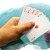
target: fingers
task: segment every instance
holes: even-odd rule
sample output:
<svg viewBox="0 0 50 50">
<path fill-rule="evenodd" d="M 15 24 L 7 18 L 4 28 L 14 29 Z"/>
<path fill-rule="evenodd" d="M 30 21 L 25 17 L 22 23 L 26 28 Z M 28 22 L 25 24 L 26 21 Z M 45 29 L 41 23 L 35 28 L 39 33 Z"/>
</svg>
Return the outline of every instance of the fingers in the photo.
<svg viewBox="0 0 50 50">
<path fill-rule="evenodd" d="M 19 33 L 23 33 L 22 32 L 32 28 L 35 24 L 34 22 L 30 22 L 26 23 L 20 26 L 15 26 L 17 32 L 18 31 Z"/>
<path fill-rule="evenodd" d="M 13 22 L 12 23 L 13 25 L 17 25 L 20 19 L 19 17 L 13 17 L 9 20 Z"/>
<path fill-rule="evenodd" d="M 20 19 L 19 17 L 13 17 L 5 24 L 10 26 L 14 25 L 17 25 Z"/>
</svg>

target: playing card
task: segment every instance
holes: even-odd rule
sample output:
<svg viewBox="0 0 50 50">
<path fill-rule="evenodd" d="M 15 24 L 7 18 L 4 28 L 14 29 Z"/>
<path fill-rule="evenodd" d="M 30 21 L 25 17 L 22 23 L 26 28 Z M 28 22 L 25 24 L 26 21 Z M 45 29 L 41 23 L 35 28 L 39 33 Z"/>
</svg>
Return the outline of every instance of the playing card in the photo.
<svg viewBox="0 0 50 50">
<path fill-rule="evenodd" d="M 47 16 L 43 14 L 45 13 L 40 12 L 42 11 L 37 10 L 36 11 L 35 15 L 41 19 L 43 21 L 44 19 L 44 22 L 49 21 L 49 18 L 45 17 Z"/>
<path fill-rule="evenodd" d="M 42 16 L 42 17 L 39 16 L 39 17 L 38 16 L 33 14 L 34 12 L 32 12 L 32 9 L 29 10 L 29 8 L 27 9 L 27 11 L 24 12 L 24 13 L 22 14 L 19 22 L 18 25 L 21 25 L 21 24 L 27 23 L 27 22 L 31 22 L 32 21 L 32 22 L 35 22 L 35 26 L 31 29 L 24 32 L 30 41 L 31 42 L 35 40 L 39 37 L 44 34 L 44 33 L 50 29 L 50 24 L 49 21 L 46 18 L 43 19 L 42 17 L 44 17 Z M 34 11 L 37 10 L 35 9 Z M 45 19 L 45 21 L 44 20 Z M 29 10 L 29 11 L 28 10 Z M 24 15 L 23 15 L 24 14 Z M 40 18 L 39 17 L 40 17 Z M 42 20 L 43 19 L 43 20 Z M 48 21 L 48 22 L 47 22 Z"/>
<path fill-rule="evenodd" d="M 33 8 L 31 13 L 36 16 L 40 18 L 41 20 L 42 18 L 42 22 L 44 20 L 45 21 L 49 21 L 49 18 L 45 17 L 47 16 L 45 15 L 40 11 L 34 8 Z"/>
<path fill-rule="evenodd" d="M 25 6 L 24 8 L 21 16 L 20 19 L 21 22 L 18 23 L 18 25 L 20 25 L 26 21 L 28 14 L 28 7 Z"/>
<path fill-rule="evenodd" d="M 38 17 L 43 20 L 48 20 L 50 19 L 45 16 L 47 15 L 45 15 L 40 11 L 35 8 L 27 7 L 26 5 L 27 9 L 30 9 L 28 10 L 30 14 L 31 13 L 37 16 Z M 39 17 L 39 16 L 40 16 L 41 17 Z"/>
<path fill-rule="evenodd" d="M 35 22 L 35 26 L 31 29 L 25 32 L 26 35 L 31 42 L 35 40 L 42 35 L 48 30 L 50 29 L 50 23 L 49 22 L 47 23 L 42 22 L 42 20 L 38 19 L 40 18 L 35 17 L 34 18 L 30 20 L 29 18 L 27 21 L 28 23 L 30 21 Z"/>
</svg>

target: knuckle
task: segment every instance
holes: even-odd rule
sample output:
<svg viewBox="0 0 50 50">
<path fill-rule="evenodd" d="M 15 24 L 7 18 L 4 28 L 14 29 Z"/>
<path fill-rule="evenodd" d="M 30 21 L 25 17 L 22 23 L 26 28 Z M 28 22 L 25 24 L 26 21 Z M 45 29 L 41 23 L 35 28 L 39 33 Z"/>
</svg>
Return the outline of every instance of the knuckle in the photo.
<svg viewBox="0 0 50 50">
<path fill-rule="evenodd" d="M 14 22 L 18 22 L 19 20 L 19 18 L 15 17 L 13 17 L 9 20 L 13 20 Z"/>
<path fill-rule="evenodd" d="M 18 21 L 20 19 L 17 17 L 12 17 L 12 20 Z"/>
</svg>

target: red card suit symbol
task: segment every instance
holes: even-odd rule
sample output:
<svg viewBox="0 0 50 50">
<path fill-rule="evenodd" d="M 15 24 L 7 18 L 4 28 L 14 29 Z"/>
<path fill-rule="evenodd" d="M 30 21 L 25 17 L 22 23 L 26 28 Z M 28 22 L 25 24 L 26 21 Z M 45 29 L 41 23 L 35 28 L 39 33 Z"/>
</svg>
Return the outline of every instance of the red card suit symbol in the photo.
<svg viewBox="0 0 50 50">
<path fill-rule="evenodd" d="M 38 10 L 35 14 L 35 15 L 38 14 L 39 11 Z"/>
<path fill-rule="evenodd" d="M 30 40 L 34 40 L 36 38 L 34 37 Z"/>
<path fill-rule="evenodd" d="M 35 8 L 32 13 L 32 15 L 35 11 Z"/>
<path fill-rule="evenodd" d="M 36 30 L 38 27 L 38 25 L 35 25 Z"/>
<path fill-rule="evenodd" d="M 29 9 L 28 12 L 29 13 L 31 9 Z"/>
<path fill-rule="evenodd" d="M 42 15 L 43 14 L 39 14 L 38 17 Z"/>
<path fill-rule="evenodd" d="M 26 8 L 27 9 L 25 6 L 24 12 L 26 12 Z"/>
</svg>

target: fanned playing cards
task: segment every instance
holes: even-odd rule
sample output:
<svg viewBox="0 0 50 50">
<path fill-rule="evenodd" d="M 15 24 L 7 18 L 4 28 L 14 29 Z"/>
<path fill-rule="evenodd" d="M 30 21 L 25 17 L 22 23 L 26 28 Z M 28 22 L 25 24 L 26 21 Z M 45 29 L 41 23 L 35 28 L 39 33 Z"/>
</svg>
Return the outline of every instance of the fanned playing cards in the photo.
<svg viewBox="0 0 50 50">
<path fill-rule="evenodd" d="M 35 26 L 31 29 L 24 32 L 28 38 L 30 42 L 32 42 L 38 38 L 50 29 L 50 24 L 49 19 L 45 16 L 47 15 L 45 15 L 40 11 L 35 8 L 33 8 L 25 6 L 22 13 L 20 20 L 18 24 L 19 25 L 29 22 L 31 22 L 31 21 L 35 23 Z"/>
</svg>

